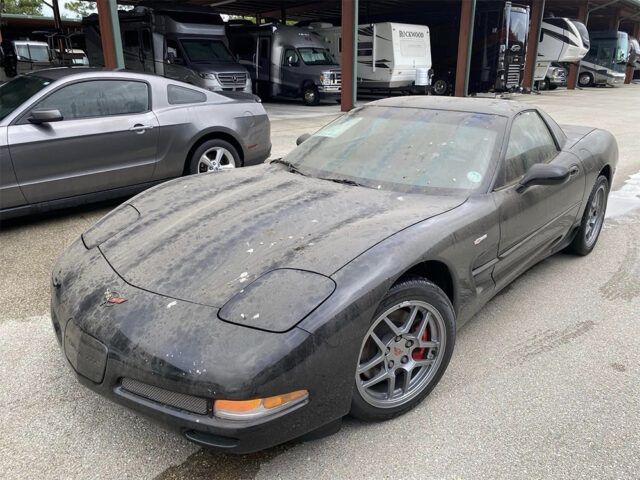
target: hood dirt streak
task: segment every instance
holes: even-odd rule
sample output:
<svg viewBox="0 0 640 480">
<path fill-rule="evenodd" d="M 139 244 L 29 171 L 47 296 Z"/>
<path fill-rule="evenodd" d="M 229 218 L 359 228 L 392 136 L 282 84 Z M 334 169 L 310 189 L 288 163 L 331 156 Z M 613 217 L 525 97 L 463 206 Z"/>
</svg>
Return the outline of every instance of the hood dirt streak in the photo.
<svg viewBox="0 0 640 480">
<path fill-rule="evenodd" d="M 361 253 L 394 233 L 415 223 L 451 209 L 464 202 L 465 198 L 404 194 L 338 184 L 295 174 L 278 165 L 265 165 L 221 173 L 185 178 L 163 184 L 140 195 L 129 202 L 142 213 L 139 220 L 102 244 L 101 251 L 118 274 L 130 284 L 166 296 L 219 308 L 246 285 L 273 269 L 286 267 L 312 271 L 329 276 Z"/>
</svg>

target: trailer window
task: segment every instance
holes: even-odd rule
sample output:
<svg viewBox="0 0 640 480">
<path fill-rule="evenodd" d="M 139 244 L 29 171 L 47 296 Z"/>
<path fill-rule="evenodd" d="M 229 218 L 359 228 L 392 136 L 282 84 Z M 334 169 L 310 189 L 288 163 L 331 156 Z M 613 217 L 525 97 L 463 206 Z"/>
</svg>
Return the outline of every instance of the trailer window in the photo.
<svg viewBox="0 0 640 480">
<path fill-rule="evenodd" d="M 136 30 L 128 30 L 124 32 L 124 39 L 125 47 L 133 48 L 138 47 L 139 47 L 139 40 L 138 31 Z"/>
</svg>

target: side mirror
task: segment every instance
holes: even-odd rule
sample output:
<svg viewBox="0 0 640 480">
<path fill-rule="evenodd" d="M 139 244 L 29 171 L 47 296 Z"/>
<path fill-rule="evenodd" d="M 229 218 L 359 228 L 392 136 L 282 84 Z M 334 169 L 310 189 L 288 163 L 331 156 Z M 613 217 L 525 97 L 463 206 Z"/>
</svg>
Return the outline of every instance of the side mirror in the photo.
<svg viewBox="0 0 640 480">
<path fill-rule="evenodd" d="M 286 61 L 287 65 L 288 66 L 292 67 L 293 66 L 297 66 L 297 62 L 294 61 L 294 57 L 293 56 L 289 56 Z"/>
<path fill-rule="evenodd" d="M 30 122 L 34 124 L 39 124 L 53 122 L 62 121 L 63 117 L 59 110 L 55 109 L 42 109 L 40 110 L 33 110 L 28 120 Z"/>
<path fill-rule="evenodd" d="M 565 183 L 571 174 L 569 169 L 557 165 L 547 164 L 534 164 L 529 169 L 524 176 L 517 187 L 517 191 L 521 192 L 530 187 L 536 185 L 559 185 Z"/>
<path fill-rule="evenodd" d="M 309 138 L 311 137 L 311 134 L 307 133 L 304 133 L 298 137 L 296 141 L 296 145 L 300 145 L 301 144 Z"/>
</svg>

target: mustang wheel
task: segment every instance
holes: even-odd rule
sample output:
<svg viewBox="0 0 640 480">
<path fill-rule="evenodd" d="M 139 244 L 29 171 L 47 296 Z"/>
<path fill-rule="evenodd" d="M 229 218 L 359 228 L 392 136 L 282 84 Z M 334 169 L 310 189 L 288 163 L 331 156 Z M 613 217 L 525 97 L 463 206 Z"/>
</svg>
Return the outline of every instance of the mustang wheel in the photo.
<svg viewBox="0 0 640 480">
<path fill-rule="evenodd" d="M 191 159 L 189 171 L 191 174 L 216 172 L 235 168 L 241 165 L 237 151 L 231 144 L 223 140 L 217 139 L 204 142 L 194 153 Z"/>
<path fill-rule="evenodd" d="M 455 339 L 455 314 L 450 301 L 441 289 L 431 282 L 421 279 L 410 279 L 397 284 L 385 296 L 361 345 L 355 376 L 356 387 L 353 396 L 351 413 L 362 420 L 385 420 L 406 412 L 420 402 L 436 385 L 447 366 L 453 350 Z"/>
<path fill-rule="evenodd" d="M 567 249 L 571 252 L 580 255 L 588 255 L 594 248 L 600 233 L 603 224 L 607 204 L 609 184 L 607 178 L 601 175 L 597 179 L 589 198 L 583 216 L 580 227 L 574 239 Z"/>
</svg>

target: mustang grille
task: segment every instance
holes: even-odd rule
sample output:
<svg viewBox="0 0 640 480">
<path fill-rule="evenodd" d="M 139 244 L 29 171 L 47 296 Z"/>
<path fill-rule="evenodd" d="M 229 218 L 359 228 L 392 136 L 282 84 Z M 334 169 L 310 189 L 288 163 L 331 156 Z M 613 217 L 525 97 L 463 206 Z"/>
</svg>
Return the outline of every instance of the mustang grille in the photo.
<svg viewBox="0 0 640 480">
<path fill-rule="evenodd" d="M 244 86 L 246 82 L 246 73 L 218 73 L 217 78 L 221 85 L 226 86 Z"/>
<path fill-rule="evenodd" d="M 147 384 L 126 377 L 122 379 L 121 385 L 123 390 L 169 406 L 199 414 L 204 415 L 208 414 L 208 406 L 207 399 L 203 398 L 171 391 Z"/>
</svg>

